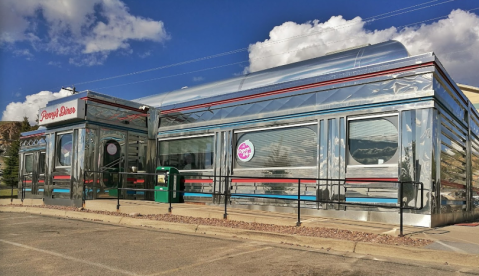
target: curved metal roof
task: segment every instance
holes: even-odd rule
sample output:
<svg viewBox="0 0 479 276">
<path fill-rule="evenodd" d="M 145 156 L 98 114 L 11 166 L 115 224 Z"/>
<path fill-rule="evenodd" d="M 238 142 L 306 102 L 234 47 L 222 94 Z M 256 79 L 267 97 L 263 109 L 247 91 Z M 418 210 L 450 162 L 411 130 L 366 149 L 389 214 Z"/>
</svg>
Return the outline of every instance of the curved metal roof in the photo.
<svg viewBox="0 0 479 276">
<path fill-rule="evenodd" d="M 404 45 L 397 41 L 392 40 L 385 42 L 376 44 L 332 54 L 299 62 L 293 63 L 256 72 L 242 76 L 179 90 L 172 91 L 145 97 L 133 100 L 134 102 L 147 103 L 151 106 L 157 107 L 161 107 L 204 99 L 236 92 L 246 90 L 313 77 L 339 71 L 357 68 L 402 58 L 408 57 L 409 55 Z"/>
</svg>

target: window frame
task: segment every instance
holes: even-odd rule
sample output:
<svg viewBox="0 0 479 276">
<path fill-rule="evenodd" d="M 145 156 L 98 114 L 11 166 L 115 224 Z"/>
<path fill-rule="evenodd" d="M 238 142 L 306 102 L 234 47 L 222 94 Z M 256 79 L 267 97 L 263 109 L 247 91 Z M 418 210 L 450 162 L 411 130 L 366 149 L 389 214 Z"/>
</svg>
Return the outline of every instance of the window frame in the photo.
<svg viewBox="0 0 479 276">
<path fill-rule="evenodd" d="M 318 157 L 319 153 L 318 150 L 318 146 L 316 146 L 316 165 L 312 166 L 301 166 L 279 167 L 272 167 L 250 168 L 236 168 L 235 166 L 237 161 L 236 158 L 236 152 L 238 144 L 239 139 L 238 138 L 238 134 L 243 134 L 248 133 L 279 129 L 299 127 L 306 126 L 316 126 L 316 135 L 319 140 L 319 129 L 318 121 L 311 121 L 309 122 L 301 123 L 285 125 L 277 126 L 272 126 L 261 128 L 242 129 L 238 130 L 234 130 L 232 136 L 233 136 L 231 148 L 232 152 L 231 165 L 231 169 L 234 171 L 256 171 L 261 170 L 259 171 L 270 170 L 283 170 L 306 169 L 316 169 L 318 166 Z M 317 143 L 319 143 L 318 139 Z"/>
<path fill-rule="evenodd" d="M 401 136 L 399 127 L 400 125 L 399 111 L 392 113 L 385 113 L 369 115 L 363 115 L 347 117 L 346 128 L 346 163 L 346 167 L 351 168 L 375 168 L 394 167 L 398 167 L 400 146 Z M 397 141 L 397 147 L 395 152 L 393 156 L 389 160 L 382 164 L 362 164 L 353 158 L 350 152 L 350 121 L 355 121 L 373 119 L 375 118 L 382 118 L 387 120 L 393 124 L 397 131 L 398 138 Z M 394 117 L 397 119 L 394 121 L 385 119 L 389 117 Z M 354 163 L 351 163 L 351 160 L 354 160 Z"/>
<path fill-rule="evenodd" d="M 159 165 L 160 163 L 160 143 L 164 141 L 181 140 L 196 138 L 205 137 L 212 137 L 213 139 L 213 147 L 212 151 L 213 155 L 213 161 L 210 169 L 201 169 L 187 170 L 177 169 L 181 172 L 210 172 L 214 171 L 215 167 L 216 155 L 216 139 L 215 134 L 200 134 L 196 135 L 193 135 L 177 137 L 159 138 L 157 140 L 158 145 L 157 152 L 157 159 Z"/>
<path fill-rule="evenodd" d="M 39 157 L 38 162 L 38 171 L 39 175 L 45 175 L 46 171 L 46 159 L 47 161 L 46 151 L 41 151 L 40 153 L 39 151 L 38 159 Z M 45 156 L 43 169 L 41 167 L 41 162 L 40 162 L 42 154 Z"/>
<path fill-rule="evenodd" d="M 59 161 L 58 147 L 60 146 L 61 137 L 63 137 L 63 135 L 70 134 L 71 134 L 72 140 L 72 154 L 73 156 L 74 142 L 74 138 L 73 131 L 68 131 L 66 132 L 60 132 L 55 134 L 55 150 L 54 159 L 55 157 L 54 163 L 54 167 L 57 168 L 69 168 L 72 166 L 73 162 L 73 157 L 70 165 L 62 165 Z"/>
<path fill-rule="evenodd" d="M 34 173 L 34 154 L 32 153 L 25 153 L 23 157 L 23 174 L 29 175 Z M 31 167 L 31 171 L 29 172 L 27 172 L 26 168 L 26 164 L 27 156 L 31 156 L 32 157 L 31 162 L 32 162 Z"/>
</svg>

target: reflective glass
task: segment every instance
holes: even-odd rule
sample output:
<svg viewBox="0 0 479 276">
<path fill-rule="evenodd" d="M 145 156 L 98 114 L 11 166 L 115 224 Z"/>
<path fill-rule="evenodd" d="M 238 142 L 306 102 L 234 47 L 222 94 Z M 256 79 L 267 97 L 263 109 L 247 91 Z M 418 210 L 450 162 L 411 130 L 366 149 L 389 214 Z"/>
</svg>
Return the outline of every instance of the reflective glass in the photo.
<svg viewBox="0 0 479 276">
<path fill-rule="evenodd" d="M 45 152 L 41 152 L 39 158 L 39 172 L 40 174 L 44 174 L 45 172 L 45 162 L 46 154 Z"/>
<path fill-rule="evenodd" d="M 60 166 L 69 166 L 71 165 L 72 157 L 72 134 L 70 133 L 68 134 L 58 135 L 57 151 L 57 165 Z"/>
<path fill-rule="evenodd" d="M 24 166 L 26 174 L 27 173 L 32 173 L 33 171 L 33 155 L 31 154 L 27 155 L 25 155 Z"/>
<path fill-rule="evenodd" d="M 214 156 L 213 148 L 214 136 L 208 136 L 206 137 L 198 137 L 174 140 L 160 141 L 159 146 L 160 166 L 171 166 L 181 170 L 199 170 L 212 169 Z"/>
<path fill-rule="evenodd" d="M 391 160 L 398 148 L 398 130 L 391 120 L 397 120 L 397 117 L 392 117 L 388 118 L 376 118 L 360 120 L 354 120 L 349 122 L 349 149 L 350 155 L 357 163 L 365 165 L 383 164 Z"/>
<path fill-rule="evenodd" d="M 235 158 L 235 168 L 258 168 L 281 167 L 293 167 L 316 166 L 317 146 L 317 139 L 316 126 L 302 126 L 295 127 L 257 131 L 239 134 L 237 138 Z"/>
</svg>

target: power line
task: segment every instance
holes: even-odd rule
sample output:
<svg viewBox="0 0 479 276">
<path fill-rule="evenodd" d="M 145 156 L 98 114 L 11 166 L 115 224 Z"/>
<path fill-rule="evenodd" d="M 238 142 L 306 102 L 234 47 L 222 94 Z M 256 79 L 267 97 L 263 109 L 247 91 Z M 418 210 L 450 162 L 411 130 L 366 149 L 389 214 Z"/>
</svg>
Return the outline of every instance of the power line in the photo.
<svg viewBox="0 0 479 276">
<path fill-rule="evenodd" d="M 455 1 L 457 0 L 448 0 L 438 3 L 418 8 L 412 10 L 404 11 L 405 10 L 428 4 L 439 1 L 439 0 L 431 1 L 399 9 L 367 18 L 363 21 L 344 25 L 333 28 L 290 37 L 284 39 L 272 41 L 265 42 L 261 45 L 265 47 L 279 43 L 299 38 L 313 35 L 337 30 L 355 25 L 363 22 L 367 23 L 384 19 L 407 13 Z M 76 86 L 91 83 L 98 82 L 130 76 L 144 73 L 159 70 L 165 69 L 178 66 L 215 58 L 233 54 L 246 51 L 250 48 L 249 47 L 245 47 L 217 54 L 211 55 L 176 63 L 153 68 L 128 73 L 115 76 L 102 78 L 94 80 L 80 82 L 75 84 Z"/>
<path fill-rule="evenodd" d="M 253 60 L 259 60 L 269 58 L 276 56 L 285 54 L 316 47 L 319 45 L 313 43 L 312 45 L 298 49 L 291 50 L 271 55 L 252 58 L 250 59 L 232 63 L 201 69 L 177 74 L 154 78 L 138 81 L 115 85 L 109 86 L 92 88 L 92 90 L 100 89 L 104 89 L 129 85 L 146 82 L 174 77 L 190 74 L 206 71 L 212 70 L 216 69 L 249 62 Z M 410 26 L 420 24 L 427 22 L 432 21 L 439 19 L 448 17 L 448 14 L 443 16 L 437 17 L 408 24 L 396 27 L 397 29 L 401 29 Z M 346 39 L 338 40 L 325 43 L 327 45 L 333 44 L 341 42 L 346 41 L 359 37 L 360 36 L 354 36 Z M 461 50 L 459 51 L 450 52 L 444 53 L 436 53 L 439 55 L 448 55 L 454 53 L 467 51 L 465 50 Z M 479 9 L 479 7 L 471 9 L 467 11 L 471 11 Z"/>
</svg>

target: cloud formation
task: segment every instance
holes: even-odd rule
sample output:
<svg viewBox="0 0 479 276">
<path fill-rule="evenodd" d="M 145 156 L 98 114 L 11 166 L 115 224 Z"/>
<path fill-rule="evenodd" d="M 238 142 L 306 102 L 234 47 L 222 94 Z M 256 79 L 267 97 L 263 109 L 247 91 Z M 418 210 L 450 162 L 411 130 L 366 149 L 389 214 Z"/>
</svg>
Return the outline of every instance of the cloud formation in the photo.
<svg viewBox="0 0 479 276">
<path fill-rule="evenodd" d="M 24 116 L 28 117 L 30 124 L 36 124 L 35 120 L 36 120 L 39 109 L 46 106 L 47 102 L 67 96 L 71 95 L 72 91 L 62 89 L 58 92 L 42 91 L 38 93 L 31 95 L 26 96 L 25 101 L 21 102 L 13 102 L 7 105 L 6 109 L 3 112 L 2 121 L 22 121 Z"/>
<path fill-rule="evenodd" d="M 164 27 L 163 22 L 132 15 L 124 3 L 119 0 L 97 0 L 81 1 L 59 0 L 24 0 L 20 1 L 14 0 L 2 0 L 0 4 L 0 44 L 13 44 L 19 42 L 29 42 L 36 51 L 47 51 L 60 54 L 75 55 L 69 62 L 78 65 L 90 65 L 101 64 L 112 50 L 129 49 L 130 40 L 163 42 L 169 38 Z"/>
<path fill-rule="evenodd" d="M 472 85 L 479 86 L 479 80 L 476 76 L 479 68 L 479 18 L 476 14 L 461 10 L 453 10 L 446 18 L 433 23 L 399 29 L 392 27 L 386 29 L 370 31 L 366 27 L 366 22 L 358 16 L 348 21 L 341 16 L 333 16 L 327 22 L 322 23 L 316 20 L 300 24 L 292 22 L 287 22 L 275 27 L 270 31 L 269 38 L 262 42 L 258 42 L 249 46 L 249 56 L 250 64 L 244 72 L 252 72 L 287 64 L 324 55 L 330 52 L 352 47 L 368 44 L 373 44 L 393 39 L 402 42 L 406 47 L 411 55 L 429 52 L 436 52 L 441 62 L 456 81 Z"/>
</svg>

